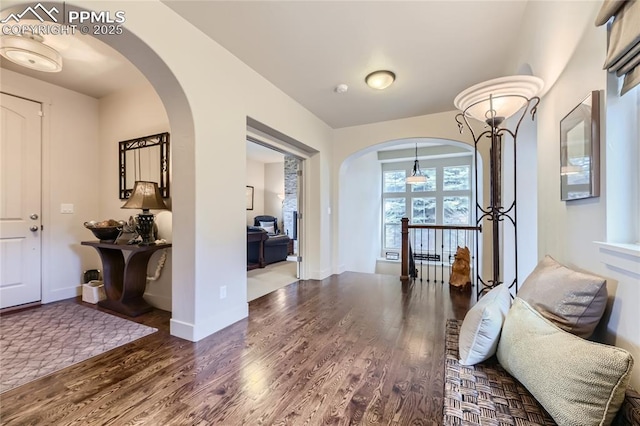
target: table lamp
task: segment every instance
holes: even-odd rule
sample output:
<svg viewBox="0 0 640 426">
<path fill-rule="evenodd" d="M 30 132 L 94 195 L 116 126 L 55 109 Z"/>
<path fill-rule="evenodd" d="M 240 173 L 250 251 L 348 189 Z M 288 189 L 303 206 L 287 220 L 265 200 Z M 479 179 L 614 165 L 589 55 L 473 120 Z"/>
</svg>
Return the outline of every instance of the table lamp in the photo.
<svg viewBox="0 0 640 426">
<path fill-rule="evenodd" d="M 134 187 L 132 194 L 122 208 L 138 209 L 142 209 L 142 213 L 138 214 L 137 220 L 136 230 L 143 240 L 138 244 L 142 246 L 155 245 L 155 241 L 153 237 L 154 214 L 149 212 L 150 209 L 168 209 L 160 194 L 158 186 L 156 182 L 140 181 L 136 181 Z"/>
</svg>

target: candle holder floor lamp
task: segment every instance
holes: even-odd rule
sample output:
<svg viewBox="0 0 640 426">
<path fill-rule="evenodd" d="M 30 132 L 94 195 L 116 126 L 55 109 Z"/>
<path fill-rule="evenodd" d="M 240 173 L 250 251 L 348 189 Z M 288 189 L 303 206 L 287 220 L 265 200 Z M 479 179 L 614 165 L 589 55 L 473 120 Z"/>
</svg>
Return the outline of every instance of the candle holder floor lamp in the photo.
<svg viewBox="0 0 640 426">
<path fill-rule="evenodd" d="M 492 270 L 490 278 L 483 280 L 479 266 L 481 256 L 476 256 L 476 274 L 481 285 L 477 290 L 477 297 L 500 284 L 506 283 L 501 262 L 501 250 L 506 230 L 500 224 L 511 225 L 515 242 L 513 260 L 514 278 L 508 283 L 509 287 L 518 290 L 517 271 L 517 231 L 516 202 L 517 198 L 516 183 L 516 151 L 518 130 L 525 115 L 529 110 L 533 121 L 540 98 L 536 96 L 543 87 L 543 80 L 532 76 L 518 75 L 490 80 L 473 86 L 460 93 L 454 100 L 455 107 L 462 111 L 455 117 L 461 134 L 466 126 L 469 130 L 474 142 L 476 217 L 476 225 L 491 232 L 491 258 Z M 479 159 L 478 151 L 482 144 L 489 144 L 489 203 L 486 207 L 478 202 L 479 181 L 478 172 Z M 505 136 L 510 136 L 513 153 L 513 162 L 510 166 L 513 174 L 513 201 L 506 206 L 503 197 L 503 173 L 504 167 L 502 155 L 505 144 Z M 470 123 L 469 117 L 485 123 L 485 129 L 477 135 Z M 505 120 L 519 112 L 514 131 L 502 126 Z M 491 223 L 490 227 L 481 227 L 485 220 Z M 479 253 L 479 238 L 476 238 L 476 253 Z"/>
</svg>

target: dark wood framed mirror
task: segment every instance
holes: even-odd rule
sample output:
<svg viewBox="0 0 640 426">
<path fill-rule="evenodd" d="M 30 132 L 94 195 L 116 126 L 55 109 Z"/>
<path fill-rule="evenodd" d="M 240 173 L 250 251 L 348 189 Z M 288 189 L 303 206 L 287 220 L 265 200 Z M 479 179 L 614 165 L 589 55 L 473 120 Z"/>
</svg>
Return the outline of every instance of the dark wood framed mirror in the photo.
<svg viewBox="0 0 640 426">
<path fill-rule="evenodd" d="M 170 194 L 169 156 L 170 136 L 168 132 L 156 134 L 119 142 L 119 198 L 124 200 L 129 198 L 133 189 L 135 181 L 142 180 L 146 181 L 157 182 L 162 198 L 169 198 Z"/>
<path fill-rule="evenodd" d="M 600 125 L 600 91 L 594 91 L 588 96 L 560 121 L 560 162 L 561 200 L 568 201 L 594 197 L 598 197 L 600 193 L 599 181 Z"/>
</svg>

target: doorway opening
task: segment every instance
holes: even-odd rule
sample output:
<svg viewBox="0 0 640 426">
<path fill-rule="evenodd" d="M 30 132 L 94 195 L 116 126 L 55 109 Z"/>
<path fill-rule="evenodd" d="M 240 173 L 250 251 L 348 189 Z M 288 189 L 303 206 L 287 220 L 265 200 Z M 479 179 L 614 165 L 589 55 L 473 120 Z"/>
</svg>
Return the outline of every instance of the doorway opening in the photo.
<svg viewBox="0 0 640 426">
<path fill-rule="evenodd" d="M 286 145 L 274 145 L 266 136 L 249 129 L 246 141 L 247 163 L 247 193 L 252 199 L 247 201 L 247 301 L 253 300 L 301 279 L 302 259 L 301 250 L 302 230 L 299 225 L 302 217 L 302 182 L 304 158 L 288 149 Z"/>
</svg>

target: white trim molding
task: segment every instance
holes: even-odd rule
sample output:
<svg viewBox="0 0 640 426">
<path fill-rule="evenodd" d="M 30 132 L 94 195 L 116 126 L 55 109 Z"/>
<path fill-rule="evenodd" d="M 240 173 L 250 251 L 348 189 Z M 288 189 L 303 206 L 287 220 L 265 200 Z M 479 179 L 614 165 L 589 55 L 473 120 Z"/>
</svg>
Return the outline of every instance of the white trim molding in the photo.
<svg viewBox="0 0 640 426">
<path fill-rule="evenodd" d="M 640 279 L 640 244 L 627 244 L 603 242 L 594 241 L 594 243 L 599 249 L 599 254 L 600 260 L 610 268 L 634 277 Z"/>
</svg>

